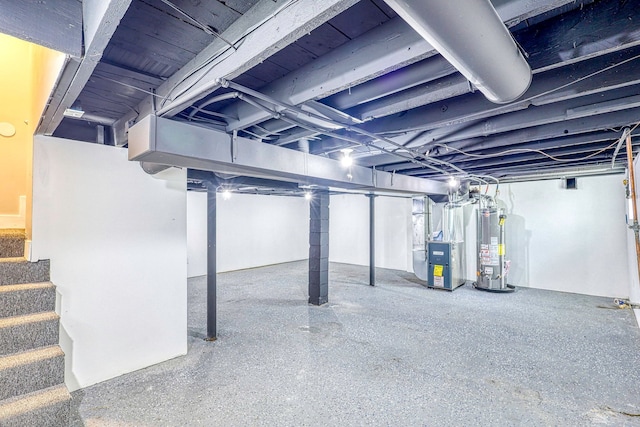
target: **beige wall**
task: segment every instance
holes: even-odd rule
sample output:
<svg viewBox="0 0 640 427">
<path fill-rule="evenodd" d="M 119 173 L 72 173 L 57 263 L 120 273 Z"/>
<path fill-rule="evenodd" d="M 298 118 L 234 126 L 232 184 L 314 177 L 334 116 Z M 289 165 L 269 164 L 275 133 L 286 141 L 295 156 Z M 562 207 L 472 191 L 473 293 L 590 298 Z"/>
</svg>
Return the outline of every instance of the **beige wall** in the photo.
<svg viewBox="0 0 640 427">
<path fill-rule="evenodd" d="M 29 238 L 31 227 L 32 178 L 33 136 L 43 110 L 64 61 L 64 55 L 52 50 L 2 34 L 0 34 L 0 122 L 9 123 L 15 127 L 15 135 L 8 137 L 0 136 L 0 215 L 17 215 L 19 211 L 19 197 L 25 195 L 27 200 L 25 224 Z"/>
</svg>

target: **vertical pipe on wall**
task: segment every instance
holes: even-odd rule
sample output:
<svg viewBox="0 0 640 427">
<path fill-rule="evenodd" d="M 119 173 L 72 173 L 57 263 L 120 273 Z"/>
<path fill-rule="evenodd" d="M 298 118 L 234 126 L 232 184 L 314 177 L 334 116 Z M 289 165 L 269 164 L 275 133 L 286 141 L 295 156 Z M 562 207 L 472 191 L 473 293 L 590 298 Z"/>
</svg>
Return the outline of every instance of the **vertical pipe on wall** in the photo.
<svg viewBox="0 0 640 427">
<path fill-rule="evenodd" d="M 505 234 L 505 225 L 506 215 L 500 213 L 499 218 L 499 242 L 498 246 L 499 266 L 500 277 L 499 280 L 499 289 L 507 289 L 507 284 L 505 274 L 505 256 L 506 252 L 505 247 L 506 243 Z"/>
<path fill-rule="evenodd" d="M 635 239 L 636 257 L 636 261 L 638 272 L 638 276 L 640 279 L 640 241 L 638 219 L 638 215 L 636 195 L 635 175 L 633 161 L 632 145 L 631 136 L 631 132 L 628 132 L 626 139 L 626 147 L 629 175 L 633 215 L 633 224 L 631 228 L 633 229 Z"/>
<path fill-rule="evenodd" d="M 217 337 L 217 276 L 216 253 L 216 235 L 217 213 L 217 186 L 212 182 L 207 183 L 207 298 L 207 341 L 215 341 Z"/>
<path fill-rule="evenodd" d="M 375 286 L 375 198 L 376 196 L 372 194 L 368 195 L 369 199 L 369 266 L 370 273 L 369 275 L 370 279 L 369 286 Z"/>
</svg>

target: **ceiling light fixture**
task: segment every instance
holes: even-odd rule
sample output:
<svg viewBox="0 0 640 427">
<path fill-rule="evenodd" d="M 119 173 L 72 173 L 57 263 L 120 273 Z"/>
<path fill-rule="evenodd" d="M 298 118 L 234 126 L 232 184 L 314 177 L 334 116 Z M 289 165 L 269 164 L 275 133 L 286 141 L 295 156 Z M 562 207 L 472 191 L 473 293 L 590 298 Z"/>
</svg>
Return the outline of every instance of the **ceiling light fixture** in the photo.
<svg viewBox="0 0 640 427">
<path fill-rule="evenodd" d="M 312 193 L 310 192 L 305 192 L 304 196 L 306 200 L 311 200 L 312 198 Z"/>
<path fill-rule="evenodd" d="M 80 118 L 84 115 L 84 111 L 81 104 L 79 100 L 76 100 L 73 105 L 65 109 L 62 116 L 79 119 Z"/>
<path fill-rule="evenodd" d="M 223 190 L 222 192 L 222 196 L 223 200 L 229 200 L 231 197 L 231 191 L 229 190 Z"/>
<path fill-rule="evenodd" d="M 353 159 L 350 154 L 354 151 L 350 148 L 345 148 L 340 150 L 343 154 L 343 158 L 342 156 L 341 161 L 342 166 L 346 168 L 352 166 L 353 162 Z"/>
</svg>

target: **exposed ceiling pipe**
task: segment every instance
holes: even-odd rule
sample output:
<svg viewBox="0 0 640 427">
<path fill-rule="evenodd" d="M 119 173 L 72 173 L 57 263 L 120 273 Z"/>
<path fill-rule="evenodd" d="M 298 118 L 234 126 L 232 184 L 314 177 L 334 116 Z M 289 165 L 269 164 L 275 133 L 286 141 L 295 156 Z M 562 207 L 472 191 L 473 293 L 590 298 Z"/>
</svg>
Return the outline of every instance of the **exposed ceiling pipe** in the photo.
<svg viewBox="0 0 640 427">
<path fill-rule="evenodd" d="M 580 168 L 576 169 L 568 169 L 537 173 L 538 174 L 514 174 L 510 176 L 500 177 L 500 183 L 508 183 L 545 180 L 560 179 L 567 177 L 583 177 L 607 175 L 622 174 L 626 171 L 624 167 L 618 167 L 614 168 L 604 167 L 600 166 Z"/>
<path fill-rule="evenodd" d="M 623 142 L 626 140 L 627 136 L 630 136 L 631 131 L 628 127 L 623 130 L 623 131 L 622 135 L 618 141 L 618 142 L 614 151 L 611 162 L 611 167 L 612 169 L 615 165 L 616 158 L 618 154 Z"/>
<path fill-rule="evenodd" d="M 489 0 L 472 0 L 463 2 L 436 0 L 385 0 L 408 24 L 426 40 L 492 102 L 499 103 L 506 103 L 516 100 L 526 92 L 532 79 L 531 69 Z"/>
<path fill-rule="evenodd" d="M 64 114 L 64 118 L 72 120 L 84 121 L 105 126 L 113 126 L 115 122 L 115 119 L 110 118 L 97 115 L 89 113 L 83 113 L 80 115 L 70 115 Z"/>
<path fill-rule="evenodd" d="M 356 145 L 373 147 L 413 162 L 418 162 L 426 167 L 437 171 L 443 174 L 447 175 L 449 174 L 445 171 L 421 160 L 417 160 L 414 156 L 422 156 L 422 153 L 415 153 L 392 141 L 355 127 L 347 126 L 347 130 L 363 135 L 382 142 L 388 143 L 402 150 L 410 152 L 406 156 L 396 151 L 388 150 L 382 147 L 378 147 L 371 142 L 365 143 L 354 138 L 341 135 L 330 130 L 320 129 L 311 123 L 305 124 L 301 119 L 313 118 L 316 122 L 320 121 L 333 125 L 337 128 L 343 128 L 345 125 L 311 112 L 305 111 L 299 108 L 274 99 L 261 93 L 228 80 L 219 78 L 217 79 L 222 87 L 228 87 L 241 92 L 239 99 L 252 105 L 272 115 L 272 117 L 278 119 L 288 122 L 297 126 L 335 138 L 350 142 Z M 437 164 L 447 166 L 465 175 L 464 171 L 452 164 L 444 163 L 436 159 L 426 158 L 424 159 Z M 253 97 L 269 103 L 280 109 L 280 111 L 273 110 L 250 98 Z M 298 118 L 287 117 L 286 110 L 293 112 Z"/>
<path fill-rule="evenodd" d="M 230 116 L 216 112 L 211 112 L 204 109 L 208 106 L 215 103 L 220 102 L 225 100 L 234 99 L 238 97 L 238 92 L 229 92 L 214 97 L 197 106 L 192 106 L 193 110 L 189 113 L 188 118 L 191 119 L 199 112 L 224 118 L 231 118 Z"/>
</svg>

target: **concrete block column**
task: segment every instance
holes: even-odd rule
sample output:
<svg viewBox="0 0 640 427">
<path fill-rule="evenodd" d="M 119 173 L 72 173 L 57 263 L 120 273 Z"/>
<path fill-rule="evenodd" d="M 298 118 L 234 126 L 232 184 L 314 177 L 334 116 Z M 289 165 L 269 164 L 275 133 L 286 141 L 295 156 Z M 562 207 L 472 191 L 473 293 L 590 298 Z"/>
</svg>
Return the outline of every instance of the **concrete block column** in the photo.
<svg viewBox="0 0 640 427">
<path fill-rule="evenodd" d="M 313 190 L 310 203 L 309 272 L 309 303 L 316 305 L 321 305 L 328 302 L 328 279 L 329 235 L 329 194 L 328 190 Z"/>
</svg>

